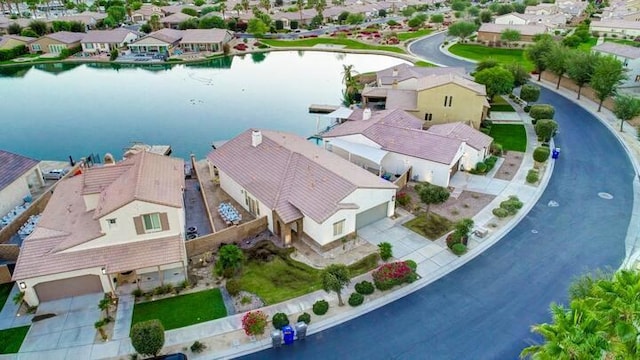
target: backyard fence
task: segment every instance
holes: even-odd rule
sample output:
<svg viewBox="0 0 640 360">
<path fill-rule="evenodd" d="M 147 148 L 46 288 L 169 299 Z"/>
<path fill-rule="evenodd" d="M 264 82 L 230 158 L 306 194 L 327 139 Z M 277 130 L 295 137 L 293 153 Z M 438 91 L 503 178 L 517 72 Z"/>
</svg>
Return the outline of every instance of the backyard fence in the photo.
<svg viewBox="0 0 640 360">
<path fill-rule="evenodd" d="M 243 223 L 239 225 L 234 225 L 217 232 L 199 237 L 185 242 L 187 255 L 190 258 L 203 254 L 209 251 L 214 251 L 223 243 L 227 244 L 238 243 L 244 239 L 253 237 L 268 229 L 267 217 L 263 215 L 263 217 Z"/>
</svg>

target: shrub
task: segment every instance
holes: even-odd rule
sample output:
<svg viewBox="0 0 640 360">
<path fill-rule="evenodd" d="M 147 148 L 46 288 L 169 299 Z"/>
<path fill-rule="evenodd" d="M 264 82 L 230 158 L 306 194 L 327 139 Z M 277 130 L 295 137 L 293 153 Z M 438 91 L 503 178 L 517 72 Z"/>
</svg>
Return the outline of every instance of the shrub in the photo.
<svg viewBox="0 0 640 360">
<path fill-rule="evenodd" d="M 490 149 L 490 153 L 494 155 L 498 156 L 502 155 L 503 151 L 503 148 L 501 144 L 495 142 L 491 144 Z"/>
<path fill-rule="evenodd" d="M 534 169 L 530 169 L 527 174 L 526 179 L 527 182 L 532 184 L 536 183 L 539 179 L 539 172 Z"/>
<path fill-rule="evenodd" d="M 153 355 L 154 357 L 162 349 L 165 339 L 164 328 L 160 321 L 156 319 L 135 323 L 131 329 L 130 336 L 132 345 L 137 353 L 147 356 Z"/>
<path fill-rule="evenodd" d="M 478 173 L 485 173 L 487 170 L 487 165 L 483 162 L 478 162 L 476 165 L 475 171 Z"/>
<path fill-rule="evenodd" d="M 196 341 L 190 346 L 190 350 L 194 353 L 200 353 L 206 349 L 207 347 L 206 345 L 198 341 Z"/>
<path fill-rule="evenodd" d="M 28 52 L 27 47 L 24 45 L 19 45 L 21 46 L 14 47 L 10 49 L 0 49 L 0 61 L 5 61 L 13 59 L 18 57 Z"/>
<path fill-rule="evenodd" d="M 466 218 L 457 222 L 454 226 L 455 230 L 454 229 L 455 238 L 462 240 L 468 237 L 474 225 L 474 221 L 472 219 Z"/>
<path fill-rule="evenodd" d="M 535 130 L 536 134 L 541 141 L 548 142 L 555 134 L 558 128 L 558 124 L 554 120 L 546 119 L 540 119 L 535 125 Z"/>
<path fill-rule="evenodd" d="M 143 292 L 141 289 L 136 289 L 132 291 L 131 295 L 132 295 L 137 298 L 142 297 L 144 293 Z"/>
<path fill-rule="evenodd" d="M 313 305 L 312 309 L 314 314 L 320 316 L 326 314 L 329 308 L 329 303 L 325 300 L 317 300 Z"/>
<path fill-rule="evenodd" d="M 411 203 L 411 197 L 407 193 L 401 192 L 396 195 L 396 202 L 401 206 L 405 207 Z"/>
<path fill-rule="evenodd" d="M 538 100 L 540 95 L 540 87 L 534 85 L 526 84 L 521 87 L 519 98 L 520 97 L 523 101 L 530 102 L 534 102 Z"/>
<path fill-rule="evenodd" d="M 525 113 L 529 113 L 531 108 L 531 106 L 529 105 L 525 105 L 527 106 L 524 106 L 523 110 Z"/>
<path fill-rule="evenodd" d="M 405 263 L 411 268 L 413 272 L 416 272 L 417 270 L 417 263 L 413 260 L 406 260 Z"/>
<path fill-rule="evenodd" d="M 451 248 L 452 252 L 456 255 L 458 255 L 458 256 L 463 254 L 466 253 L 467 249 L 467 246 L 461 243 L 455 243 Z"/>
<path fill-rule="evenodd" d="M 374 285 L 380 290 L 387 290 L 395 286 L 406 282 L 407 283 L 413 282 L 417 277 L 416 273 L 403 261 L 398 262 L 388 263 L 381 266 L 375 271 L 373 273 Z"/>
<path fill-rule="evenodd" d="M 499 218 L 504 218 L 508 216 L 509 216 L 508 211 L 500 207 L 497 208 L 494 208 L 492 211 L 493 215 Z"/>
<path fill-rule="evenodd" d="M 263 311 L 257 311 L 247 312 L 242 319 L 242 326 L 244 330 L 246 335 L 251 336 L 260 335 L 264 333 L 267 323 L 267 315 L 262 312 Z"/>
<path fill-rule="evenodd" d="M 381 259 L 386 262 L 388 260 L 393 256 L 392 247 L 391 243 L 385 242 L 381 242 L 383 243 L 378 244 L 379 252 Z"/>
<path fill-rule="evenodd" d="M 110 61 L 113 61 L 117 59 L 119 55 L 118 49 L 115 49 L 115 48 L 111 50 L 110 55 Z"/>
<path fill-rule="evenodd" d="M 281 312 L 274 314 L 272 318 L 272 323 L 274 327 L 274 328 L 279 330 L 290 323 L 288 318 L 286 314 Z"/>
<path fill-rule="evenodd" d="M 297 317 L 297 322 L 303 322 L 307 324 L 308 325 L 311 321 L 311 315 L 305 312 Z"/>
<path fill-rule="evenodd" d="M 534 150 L 533 155 L 533 159 L 538 162 L 541 163 L 545 162 L 549 157 L 550 153 L 550 149 L 548 147 L 540 146 Z"/>
<path fill-rule="evenodd" d="M 507 211 L 508 215 L 515 215 L 518 211 L 518 210 L 522 208 L 523 204 L 517 197 L 512 195 L 506 200 L 500 203 L 500 208 L 501 208 Z"/>
<path fill-rule="evenodd" d="M 81 46 L 77 46 L 77 47 L 70 48 L 66 48 L 61 51 L 59 56 L 61 59 L 66 58 L 79 52 L 82 50 Z"/>
<path fill-rule="evenodd" d="M 547 119 L 553 119 L 555 114 L 555 110 L 553 106 L 546 104 L 536 104 L 531 106 L 529 114 L 534 120 Z"/>
<path fill-rule="evenodd" d="M 375 290 L 374 286 L 371 282 L 367 281 L 363 281 L 356 284 L 355 287 L 356 292 L 363 295 L 368 295 L 372 294 Z"/>
<path fill-rule="evenodd" d="M 234 297 L 238 295 L 241 290 L 240 282 L 238 280 L 234 279 L 228 279 L 226 283 L 226 289 L 229 294 Z"/>
<path fill-rule="evenodd" d="M 356 292 L 351 294 L 348 300 L 349 305 L 353 307 L 355 307 L 361 305 L 364 301 L 364 297 L 363 295 Z"/>
</svg>

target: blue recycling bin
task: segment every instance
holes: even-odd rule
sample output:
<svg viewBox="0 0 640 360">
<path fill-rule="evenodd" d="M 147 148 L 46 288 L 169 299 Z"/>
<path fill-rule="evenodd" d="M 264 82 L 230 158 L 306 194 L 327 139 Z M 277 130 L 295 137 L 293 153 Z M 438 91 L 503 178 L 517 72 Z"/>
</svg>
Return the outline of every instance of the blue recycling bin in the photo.
<svg viewBox="0 0 640 360">
<path fill-rule="evenodd" d="M 558 159 L 560 151 L 560 148 L 554 148 L 552 151 L 552 158 L 554 159 Z"/>
<path fill-rule="evenodd" d="M 284 340 L 284 344 L 287 345 L 293 344 L 294 340 L 294 336 L 295 334 L 293 328 L 289 325 L 285 325 L 287 326 L 282 327 L 282 331 Z"/>
</svg>

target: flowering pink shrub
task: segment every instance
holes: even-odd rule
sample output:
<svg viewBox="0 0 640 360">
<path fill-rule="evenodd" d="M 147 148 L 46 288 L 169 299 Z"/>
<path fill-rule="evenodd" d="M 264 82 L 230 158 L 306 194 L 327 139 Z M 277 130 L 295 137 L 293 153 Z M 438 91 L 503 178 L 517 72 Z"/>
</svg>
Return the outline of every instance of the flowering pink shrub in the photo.
<svg viewBox="0 0 640 360">
<path fill-rule="evenodd" d="M 388 263 L 381 266 L 372 274 L 375 286 L 380 290 L 387 290 L 395 286 L 406 282 L 409 283 L 416 280 L 417 276 L 410 266 L 404 261 Z"/>
<path fill-rule="evenodd" d="M 262 312 L 258 310 L 259 311 L 248 312 L 243 316 L 242 321 L 242 326 L 244 330 L 246 335 L 250 336 L 255 335 L 259 335 L 263 334 L 267 325 L 267 320 L 268 316 Z"/>
</svg>

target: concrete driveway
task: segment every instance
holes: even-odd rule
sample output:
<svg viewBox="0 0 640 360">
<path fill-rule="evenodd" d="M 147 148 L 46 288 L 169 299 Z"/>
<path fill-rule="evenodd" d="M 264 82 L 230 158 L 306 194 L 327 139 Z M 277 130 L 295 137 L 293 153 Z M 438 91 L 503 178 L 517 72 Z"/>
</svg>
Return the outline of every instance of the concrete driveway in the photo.
<svg viewBox="0 0 640 360">
<path fill-rule="evenodd" d="M 33 323 L 21 347 L 19 358 L 24 359 L 35 358 L 51 360 L 56 359 L 89 359 L 96 334 L 94 323 L 101 319 L 102 314 L 98 307 L 99 302 L 105 294 L 98 293 L 41 303 L 38 308 L 37 315 L 48 314 L 56 314 L 56 316 Z"/>
</svg>

